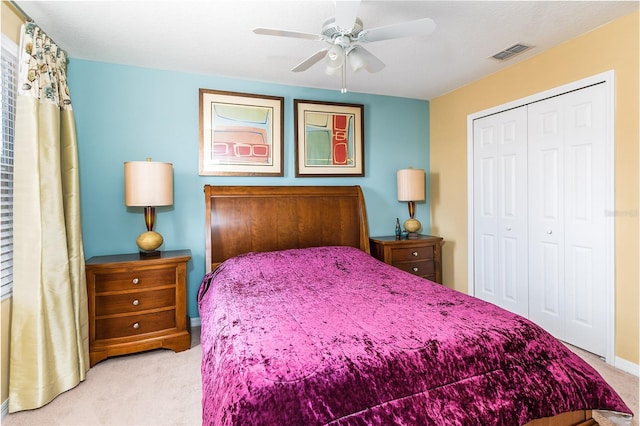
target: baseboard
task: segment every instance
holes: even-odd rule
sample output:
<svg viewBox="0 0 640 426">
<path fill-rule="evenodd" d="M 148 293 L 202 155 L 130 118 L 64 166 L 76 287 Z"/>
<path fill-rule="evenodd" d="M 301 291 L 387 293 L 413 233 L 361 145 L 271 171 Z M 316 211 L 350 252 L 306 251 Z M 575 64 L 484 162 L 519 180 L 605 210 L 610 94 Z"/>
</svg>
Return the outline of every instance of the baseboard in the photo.
<svg viewBox="0 0 640 426">
<path fill-rule="evenodd" d="M 623 359 L 617 356 L 614 361 L 614 367 L 638 377 L 640 376 L 640 366 L 627 360 Z"/>
<path fill-rule="evenodd" d="M 200 317 L 196 317 L 194 318 L 190 318 L 190 323 L 191 327 L 198 327 L 202 324 L 201 323 Z"/>
<path fill-rule="evenodd" d="M 8 414 L 8 404 L 9 400 L 7 399 L 3 401 L 1 407 L 1 419 L 4 419 Z"/>
</svg>

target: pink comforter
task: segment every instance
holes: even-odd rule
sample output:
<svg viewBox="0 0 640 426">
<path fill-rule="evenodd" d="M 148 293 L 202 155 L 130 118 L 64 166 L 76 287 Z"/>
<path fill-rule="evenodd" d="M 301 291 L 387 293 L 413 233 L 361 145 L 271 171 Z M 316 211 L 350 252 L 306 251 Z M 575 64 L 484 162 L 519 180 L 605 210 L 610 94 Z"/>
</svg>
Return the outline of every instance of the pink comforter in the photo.
<svg viewBox="0 0 640 426">
<path fill-rule="evenodd" d="M 537 418 L 580 409 L 599 409 L 631 414 L 628 407 L 596 371 L 549 334 L 527 320 L 495 306 L 399 270 L 378 261 L 358 249 L 347 247 L 323 247 L 248 254 L 229 259 L 203 280 L 198 297 L 201 322 L 203 401 L 203 425 L 394 425 L 520 425 Z"/>
</svg>

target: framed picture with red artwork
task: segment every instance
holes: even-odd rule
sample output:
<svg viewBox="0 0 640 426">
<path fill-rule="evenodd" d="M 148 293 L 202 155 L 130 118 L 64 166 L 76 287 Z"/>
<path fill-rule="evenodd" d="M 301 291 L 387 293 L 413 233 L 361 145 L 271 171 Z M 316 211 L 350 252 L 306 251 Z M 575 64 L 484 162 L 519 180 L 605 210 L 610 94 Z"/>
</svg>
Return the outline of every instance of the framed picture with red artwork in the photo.
<svg viewBox="0 0 640 426">
<path fill-rule="evenodd" d="M 283 126 L 283 111 L 284 97 L 279 97 L 213 90 L 199 89 L 200 115 L 199 174 L 214 176 L 283 176 L 283 147 L 284 143 Z"/>
<path fill-rule="evenodd" d="M 295 173 L 297 177 L 345 177 L 364 176 L 364 138 L 363 105 L 359 104 L 336 103 L 294 99 L 294 106 L 295 148 L 296 166 Z"/>
</svg>

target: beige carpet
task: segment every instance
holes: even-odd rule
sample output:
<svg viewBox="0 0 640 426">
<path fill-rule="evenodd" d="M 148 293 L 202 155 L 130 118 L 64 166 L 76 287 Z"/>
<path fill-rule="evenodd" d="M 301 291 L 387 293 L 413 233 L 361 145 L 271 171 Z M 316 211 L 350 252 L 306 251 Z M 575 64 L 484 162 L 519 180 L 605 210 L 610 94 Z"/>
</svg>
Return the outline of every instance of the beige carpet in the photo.
<svg viewBox="0 0 640 426">
<path fill-rule="evenodd" d="M 200 370 L 201 348 L 199 341 L 199 328 L 193 328 L 192 333 L 192 349 L 177 353 L 163 349 L 137 354 L 107 359 L 97 364 L 87 372 L 86 380 L 73 389 L 59 396 L 49 404 L 37 410 L 10 414 L 2 420 L 2 426 L 21 425 L 37 426 L 60 425 L 68 426 L 75 425 L 83 426 L 102 425 L 124 426 L 135 425 L 201 425 L 201 379 Z"/>
<path fill-rule="evenodd" d="M 177 354 L 167 349 L 109 359 L 99 363 L 88 372 L 86 380 L 77 387 L 61 395 L 45 407 L 32 411 L 10 414 L 1 421 L 3 426 L 34 425 L 80 425 L 84 426 L 99 425 L 127 426 L 132 425 L 201 425 L 201 391 L 199 329 L 195 327 L 192 339 L 192 349 Z M 575 350 L 599 371 L 617 391 L 634 412 L 638 414 L 638 378 L 609 366 L 593 355 Z M 632 424 L 638 426 L 637 417 Z"/>
</svg>

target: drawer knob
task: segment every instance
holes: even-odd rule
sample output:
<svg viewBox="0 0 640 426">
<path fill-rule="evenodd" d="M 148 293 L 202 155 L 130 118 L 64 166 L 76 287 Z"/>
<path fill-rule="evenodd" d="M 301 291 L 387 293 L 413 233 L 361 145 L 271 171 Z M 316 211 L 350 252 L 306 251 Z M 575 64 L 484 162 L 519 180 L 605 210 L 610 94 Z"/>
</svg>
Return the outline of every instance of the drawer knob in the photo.
<svg viewBox="0 0 640 426">
<path fill-rule="evenodd" d="M 412 256 L 417 257 L 418 256 L 418 252 L 417 251 L 413 251 L 415 252 L 412 252 Z"/>
<path fill-rule="evenodd" d="M 139 323 L 137 322 L 135 323 L 134 323 L 132 327 L 135 329 L 139 329 L 140 327 Z"/>
<path fill-rule="evenodd" d="M 140 300 L 137 299 L 133 300 L 132 304 L 135 306 L 138 306 L 139 305 L 139 301 Z"/>
<path fill-rule="evenodd" d="M 132 281 L 133 284 L 138 284 L 139 282 L 139 278 L 134 278 Z"/>
<path fill-rule="evenodd" d="M 414 267 L 411 269 L 415 272 L 418 272 L 419 268 L 418 267 Z"/>
</svg>

